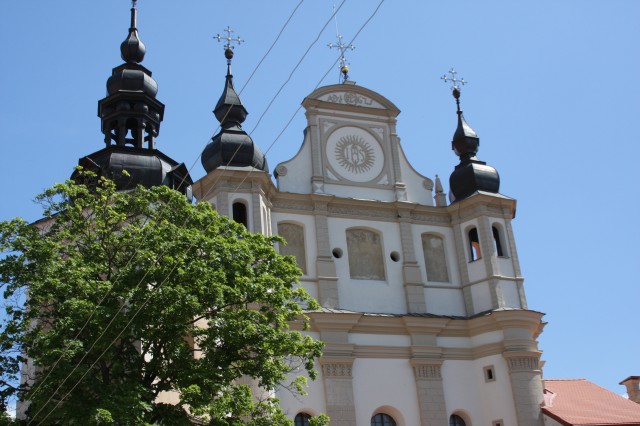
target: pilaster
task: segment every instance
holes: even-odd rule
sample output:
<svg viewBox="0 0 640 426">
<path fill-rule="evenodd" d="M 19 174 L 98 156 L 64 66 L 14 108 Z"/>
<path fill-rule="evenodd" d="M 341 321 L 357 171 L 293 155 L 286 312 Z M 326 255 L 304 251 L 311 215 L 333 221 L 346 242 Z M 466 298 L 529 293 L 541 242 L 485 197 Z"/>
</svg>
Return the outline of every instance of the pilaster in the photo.
<svg viewBox="0 0 640 426">
<path fill-rule="evenodd" d="M 447 417 L 441 368 L 443 361 L 438 359 L 411 359 L 410 361 L 413 368 L 420 412 L 421 426 L 442 426 L 447 424 Z"/>
<path fill-rule="evenodd" d="M 540 352 L 526 351 L 506 351 L 502 354 L 508 365 L 511 384 L 518 422 L 518 426 L 543 426 L 543 420 L 541 410 L 541 405 L 543 401 L 543 386 L 541 376 L 541 371 L 539 366 L 540 360 Z"/>
<path fill-rule="evenodd" d="M 427 313 L 426 307 L 424 287 L 422 276 L 416 257 L 416 251 L 412 233 L 412 229 L 409 210 L 398 209 L 400 236 L 403 255 L 403 277 L 407 307 L 409 313 Z"/>
<path fill-rule="evenodd" d="M 322 307 L 329 308 L 339 308 L 339 303 L 338 288 L 336 267 L 330 250 L 328 219 L 328 201 L 323 199 L 317 199 L 314 204 L 314 212 L 317 254 L 316 263 L 316 267 L 318 282 L 318 301 Z M 324 198 L 324 196 L 317 196 Z"/>
<path fill-rule="evenodd" d="M 457 257 L 458 268 L 460 276 L 460 283 L 463 288 L 462 289 L 464 302 L 467 315 L 471 315 L 475 313 L 474 309 L 473 300 L 470 287 L 467 284 L 469 283 L 468 262 L 466 255 L 467 250 L 468 250 L 465 237 L 462 230 L 460 221 L 456 221 L 453 227 L 456 253 Z"/>
<path fill-rule="evenodd" d="M 320 361 L 323 376 L 326 402 L 326 413 L 331 419 L 331 426 L 352 426 L 356 424 L 352 372 L 353 358 L 335 357 L 328 358 L 322 357 Z"/>
</svg>

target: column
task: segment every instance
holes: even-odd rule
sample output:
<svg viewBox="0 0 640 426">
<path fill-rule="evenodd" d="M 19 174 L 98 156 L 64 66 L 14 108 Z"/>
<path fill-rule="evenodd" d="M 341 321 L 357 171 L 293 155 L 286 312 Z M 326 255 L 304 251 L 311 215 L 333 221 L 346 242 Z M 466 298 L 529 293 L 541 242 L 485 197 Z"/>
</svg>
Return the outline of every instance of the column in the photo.
<svg viewBox="0 0 640 426">
<path fill-rule="evenodd" d="M 421 422 L 421 426 L 443 426 L 447 424 L 447 415 L 444 396 L 443 382 L 441 372 L 442 360 L 422 360 L 412 359 L 411 363 L 413 367 L 416 384 Z"/>
<path fill-rule="evenodd" d="M 356 426 L 352 372 L 353 359 L 331 359 L 321 358 L 320 362 L 322 366 L 326 403 L 326 414 L 331 418 L 331 426 Z"/>
<path fill-rule="evenodd" d="M 518 426 L 541 426 L 543 423 L 541 409 L 541 404 L 543 401 L 543 387 L 539 365 L 540 352 L 524 351 L 506 351 L 502 354 L 508 365 L 512 390 L 518 422 Z"/>
</svg>

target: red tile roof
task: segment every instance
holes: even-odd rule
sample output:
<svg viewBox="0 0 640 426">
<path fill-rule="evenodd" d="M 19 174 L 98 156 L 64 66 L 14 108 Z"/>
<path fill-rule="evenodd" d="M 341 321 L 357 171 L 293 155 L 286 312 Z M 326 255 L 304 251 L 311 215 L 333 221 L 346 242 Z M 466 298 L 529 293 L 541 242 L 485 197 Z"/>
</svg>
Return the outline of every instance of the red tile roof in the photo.
<svg viewBox="0 0 640 426">
<path fill-rule="evenodd" d="M 542 408 L 543 413 L 566 426 L 589 425 L 623 425 L 627 426 L 640 425 L 640 405 L 584 379 L 549 379 L 544 381 L 545 391 L 545 401 Z"/>
</svg>

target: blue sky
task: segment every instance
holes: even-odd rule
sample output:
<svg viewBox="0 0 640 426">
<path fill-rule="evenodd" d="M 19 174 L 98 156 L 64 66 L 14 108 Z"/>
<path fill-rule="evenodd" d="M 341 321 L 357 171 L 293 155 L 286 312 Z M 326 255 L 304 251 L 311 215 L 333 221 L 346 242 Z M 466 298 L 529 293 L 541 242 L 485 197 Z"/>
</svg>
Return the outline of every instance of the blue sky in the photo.
<svg viewBox="0 0 640 426">
<path fill-rule="evenodd" d="M 530 308 L 546 313 L 548 325 L 540 339 L 547 378 L 584 377 L 618 393 L 625 393 L 618 382 L 628 376 L 640 374 L 638 326 L 639 281 L 636 268 L 640 234 L 637 225 L 639 198 L 636 152 L 640 65 L 640 2 L 633 0 L 532 0 L 442 1 L 386 0 L 355 41 L 356 49 L 348 54 L 352 80 L 391 99 L 402 111 L 398 119 L 398 133 L 407 156 L 419 172 L 432 178 L 439 173 L 445 186 L 457 160 L 449 146 L 456 123 L 454 100 L 440 77 L 452 66 L 470 83 L 463 88 L 462 105 L 466 118 L 482 139 L 478 157 L 497 168 L 501 176 L 501 193 L 519 199 L 514 228 Z M 28 2 L 2 1 L 0 5 L 0 160 L 0 221 L 19 215 L 31 220 L 38 218 L 38 208 L 31 201 L 39 191 L 69 176 L 78 158 L 103 147 L 96 102 L 105 96 L 105 84 L 112 68 L 120 64 L 119 45 L 127 34 L 130 1 L 120 0 L 67 1 L 35 0 Z M 232 69 L 237 90 L 243 86 L 300 0 L 259 1 L 139 0 L 139 30 L 148 51 L 144 63 L 159 83 L 158 99 L 167 105 L 157 147 L 191 168 L 194 179 L 204 175 L 198 156 L 216 129 L 217 122 L 211 112 L 223 88 L 226 67 L 221 44 L 212 39 L 229 24 L 245 42 L 236 51 Z M 303 0 L 278 42 L 240 95 L 250 113 L 244 127 L 266 152 L 271 169 L 298 152 L 305 121 L 301 111 L 274 144 L 305 96 L 322 80 L 322 85 L 338 83 L 337 67 L 321 80 L 337 56 L 326 44 L 335 41 L 336 24 L 332 21 L 312 45 L 339 0 Z M 380 0 L 346 0 L 338 12 L 338 26 L 346 41 L 351 39 L 373 12 Z M 265 109 L 309 46 L 309 53 L 269 109 Z"/>
</svg>

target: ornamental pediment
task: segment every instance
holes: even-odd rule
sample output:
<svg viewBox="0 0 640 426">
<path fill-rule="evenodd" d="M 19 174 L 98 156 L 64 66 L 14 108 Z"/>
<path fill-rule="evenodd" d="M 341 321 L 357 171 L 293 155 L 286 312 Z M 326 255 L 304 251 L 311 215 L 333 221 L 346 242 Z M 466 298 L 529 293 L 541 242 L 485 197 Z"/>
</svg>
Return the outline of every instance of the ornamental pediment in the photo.
<svg viewBox="0 0 640 426">
<path fill-rule="evenodd" d="M 345 90 L 347 91 L 337 91 L 323 94 L 318 99 L 322 101 L 327 102 L 346 105 L 382 109 L 386 109 L 383 105 L 370 97 L 364 95 L 353 91 Z"/>
</svg>

